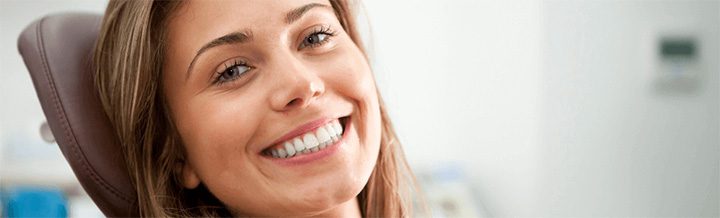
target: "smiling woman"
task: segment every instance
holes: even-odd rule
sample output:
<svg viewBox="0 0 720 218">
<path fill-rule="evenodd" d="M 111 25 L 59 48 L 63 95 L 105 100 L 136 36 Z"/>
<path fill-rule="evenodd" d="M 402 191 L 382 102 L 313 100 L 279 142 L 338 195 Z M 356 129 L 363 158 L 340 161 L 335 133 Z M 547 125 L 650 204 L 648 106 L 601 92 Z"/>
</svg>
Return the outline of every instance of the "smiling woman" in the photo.
<svg viewBox="0 0 720 218">
<path fill-rule="evenodd" d="M 241 1 L 110 1 L 95 50 L 96 81 L 104 107 L 120 139 L 138 196 L 140 211 L 143 216 L 252 216 L 403 217 L 409 215 L 409 188 L 414 187 L 411 174 L 377 89 L 355 25 L 350 3 L 342 0 L 308 0 L 286 1 L 245 0 Z"/>
</svg>

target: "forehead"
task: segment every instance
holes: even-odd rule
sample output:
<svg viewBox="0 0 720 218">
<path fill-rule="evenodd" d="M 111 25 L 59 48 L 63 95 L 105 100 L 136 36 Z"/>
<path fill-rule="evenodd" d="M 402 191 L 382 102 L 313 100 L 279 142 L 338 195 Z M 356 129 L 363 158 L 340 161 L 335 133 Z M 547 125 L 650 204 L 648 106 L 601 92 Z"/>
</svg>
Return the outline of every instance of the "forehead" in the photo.
<svg viewBox="0 0 720 218">
<path fill-rule="evenodd" d="M 189 22 L 192 19 L 198 19 L 198 21 L 206 19 L 232 18 L 236 19 L 241 18 L 248 21 L 279 21 L 283 19 L 284 13 L 304 5 L 312 3 L 316 3 L 330 5 L 329 0 L 188 0 L 182 5 L 181 9 L 187 16 Z"/>
<path fill-rule="evenodd" d="M 169 30 L 168 34 L 173 37 L 191 38 L 186 40 L 193 41 L 203 39 L 208 39 L 242 29 L 259 29 L 271 27 L 280 27 L 286 25 L 285 20 L 286 13 L 296 8 L 312 3 L 318 3 L 326 5 L 330 5 L 329 0 L 190 0 L 183 3 L 175 12 L 168 23 Z"/>
</svg>

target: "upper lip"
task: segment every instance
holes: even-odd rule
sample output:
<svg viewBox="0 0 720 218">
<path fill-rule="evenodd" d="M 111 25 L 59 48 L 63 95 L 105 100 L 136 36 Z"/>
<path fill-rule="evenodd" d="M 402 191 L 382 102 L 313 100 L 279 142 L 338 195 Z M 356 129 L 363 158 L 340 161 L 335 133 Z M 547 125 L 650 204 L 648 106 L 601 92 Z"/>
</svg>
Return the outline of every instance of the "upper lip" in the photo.
<svg viewBox="0 0 720 218">
<path fill-rule="evenodd" d="M 323 118 L 322 118 L 314 120 L 299 126 L 291 131 L 282 136 L 269 145 L 271 147 L 278 144 L 296 137 L 318 128 L 326 124 L 332 120 L 331 118 L 325 118 L 327 117 Z"/>
</svg>

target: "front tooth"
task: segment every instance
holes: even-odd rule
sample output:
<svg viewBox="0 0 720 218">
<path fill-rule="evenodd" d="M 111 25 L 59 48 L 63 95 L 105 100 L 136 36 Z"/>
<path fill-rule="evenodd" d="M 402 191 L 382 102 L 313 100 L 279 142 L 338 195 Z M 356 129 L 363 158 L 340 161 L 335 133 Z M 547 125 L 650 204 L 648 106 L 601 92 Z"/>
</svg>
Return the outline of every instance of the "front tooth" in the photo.
<svg viewBox="0 0 720 218">
<path fill-rule="evenodd" d="M 299 138 L 295 138 L 294 140 L 293 138 L 293 143 L 296 153 L 300 153 L 305 150 L 306 147 L 304 143 Z"/>
<path fill-rule="evenodd" d="M 317 139 L 320 143 L 323 143 L 330 140 L 330 135 L 326 130 L 325 128 L 321 127 L 316 131 Z"/>
<path fill-rule="evenodd" d="M 318 139 L 311 133 L 306 133 L 303 138 L 303 142 L 308 150 L 318 146 Z"/>
<path fill-rule="evenodd" d="M 280 157 L 279 156 L 278 151 L 274 149 L 272 149 L 271 152 L 272 156 L 276 158 Z"/>
<path fill-rule="evenodd" d="M 343 128 L 340 124 L 339 121 L 335 121 L 334 123 L 333 121 L 333 127 L 338 135 L 341 135 L 343 132 Z"/>
<path fill-rule="evenodd" d="M 295 155 L 296 153 L 295 147 L 294 147 L 292 143 L 288 142 L 285 142 L 284 146 L 286 151 L 287 151 L 288 157 L 291 157 Z"/>
<path fill-rule="evenodd" d="M 316 152 L 320 150 L 319 149 L 318 147 L 315 147 L 311 149 L 312 152 Z"/>
<path fill-rule="evenodd" d="M 284 158 L 287 157 L 287 152 L 285 151 L 286 150 L 281 148 L 277 150 L 278 152 L 278 154 L 280 158 Z"/>
<path fill-rule="evenodd" d="M 330 142 L 323 142 L 325 143 L 320 143 L 320 145 L 318 147 L 321 149 L 325 148 L 329 143 L 330 145 Z"/>
</svg>

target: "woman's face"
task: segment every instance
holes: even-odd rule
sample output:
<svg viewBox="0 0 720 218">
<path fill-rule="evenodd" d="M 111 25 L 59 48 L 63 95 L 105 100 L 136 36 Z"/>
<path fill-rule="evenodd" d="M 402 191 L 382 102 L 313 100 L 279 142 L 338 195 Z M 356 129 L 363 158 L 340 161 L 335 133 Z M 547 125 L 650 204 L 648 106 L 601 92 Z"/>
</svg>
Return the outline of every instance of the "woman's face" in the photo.
<svg viewBox="0 0 720 218">
<path fill-rule="evenodd" d="M 191 189 L 203 184 L 234 213 L 249 215 L 312 215 L 331 211 L 342 205 L 356 204 L 355 197 L 365 185 L 376 163 L 380 141 L 380 112 L 374 81 L 368 64 L 362 53 L 341 26 L 328 0 L 267 1 L 263 0 L 214 1 L 198 0 L 185 2 L 170 18 L 167 40 L 168 46 L 163 72 L 163 87 L 173 119 L 186 149 L 186 160 L 180 170 L 184 187 Z"/>
</svg>

